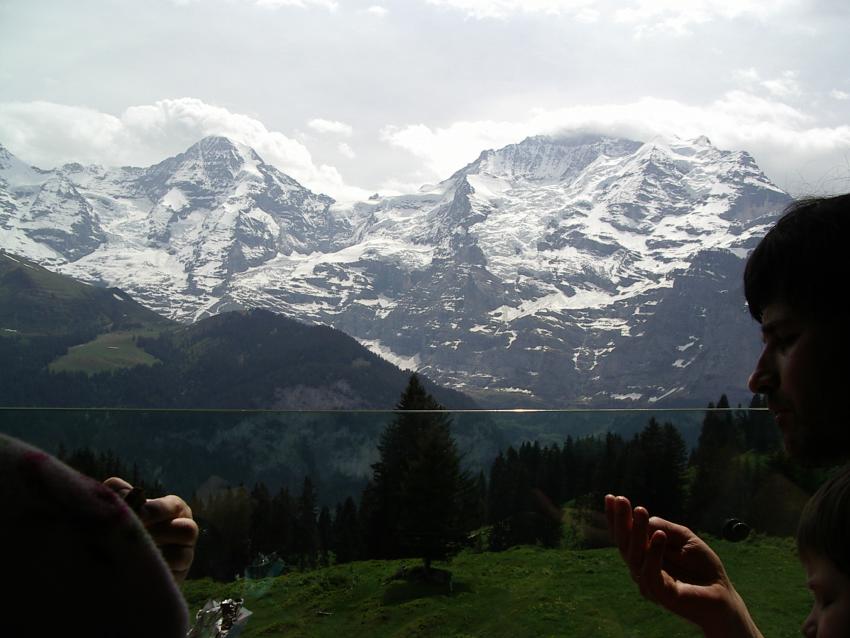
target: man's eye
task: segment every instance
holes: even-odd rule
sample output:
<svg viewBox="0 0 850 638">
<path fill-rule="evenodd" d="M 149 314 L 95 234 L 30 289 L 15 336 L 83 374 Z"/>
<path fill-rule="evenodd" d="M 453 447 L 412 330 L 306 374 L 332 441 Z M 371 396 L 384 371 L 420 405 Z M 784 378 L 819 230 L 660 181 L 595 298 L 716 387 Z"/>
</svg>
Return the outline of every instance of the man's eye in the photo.
<svg viewBox="0 0 850 638">
<path fill-rule="evenodd" d="M 780 351 L 786 350 L 794 344 L 800 335 L 796 333 L 791 333 L 786 335 L 777 335 L 775 343 L 777 347 Z"/>
</svg>

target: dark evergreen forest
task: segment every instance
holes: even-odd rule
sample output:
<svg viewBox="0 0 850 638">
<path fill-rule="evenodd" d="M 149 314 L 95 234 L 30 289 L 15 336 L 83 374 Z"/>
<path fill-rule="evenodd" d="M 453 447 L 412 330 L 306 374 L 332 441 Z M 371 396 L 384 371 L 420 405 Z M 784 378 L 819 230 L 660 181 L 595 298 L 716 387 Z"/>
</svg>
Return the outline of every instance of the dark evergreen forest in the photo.
<svg viewBox="0 0 850 638">
<path fill-rule="evenodd" d="M 386 427 L 378 446 L 380 460 L 372 466 L 372 479 L 361 494 L 348 496 L 334 507 L 320 506 L 314 481 L 306 476 L 299 491 L 285 486 L 273 493 L 262 481 L 250 486 L 208 486 L 192 496 L 191 505 L 202 531 L 191 576 L 229 580 L 239 576 L 257 577 L 291 570 L 359 560 L 403 558 L 422 559 L 426 567 L 465 548 L 475 551 L 500 551 L 516 545 L 597 547 L 609 545 L 601 507 L 606 493 L 624 494 L 656 515 L 679 521 L 704 533 L 718 535 L 729 517 L 745 521 L 757 534 L 792 535 L 799 509 L 824 476 L 791 462 L 783 452 L 773 419 L 768 412 L 730 408 L 725 396 L 706 410 L 697 447 L 689 451 L 676 425 L 650 417 L 644 428 L 629 438 L 614 434 L 573 438 L 545 446 L 533 441 L 502 450 L 487 470 L 469 476 L 451 436 L 452 420 L 413 375 L 397 406 L 396 418 Z M 98 479 L 116 473 L 144 481 L 112 455 L 78 451 L 62 454 L 68 462 Z M 750 408 L 764 407 L 756 396 Z"/>
</svg>

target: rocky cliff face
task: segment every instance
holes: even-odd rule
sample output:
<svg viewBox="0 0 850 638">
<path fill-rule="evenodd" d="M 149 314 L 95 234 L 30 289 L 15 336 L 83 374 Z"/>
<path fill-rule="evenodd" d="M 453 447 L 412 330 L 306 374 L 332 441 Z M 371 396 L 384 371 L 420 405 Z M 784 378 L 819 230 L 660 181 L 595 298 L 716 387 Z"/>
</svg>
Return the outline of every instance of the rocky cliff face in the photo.
<svg viewBox="0 0 850 638">
<path fill-rule="evenodd" d="M 635 141 L 592 136 L 568 138 L 534 137 L 498 150 L 490 150 L 440 184 L 412 195 L 381 198 L 343 210 L 263 162 L 252 149 L 221 137 L 206 138 L 183 153 L 146 169 L 68 166 L 48 172 L 27 167 L 6 152 L 0 156 L 0 246 L 55 266 L 75 277 L 121 287 L 158 312 L 185 322 L 234 307 L 265 307 L 288 316 L 341 328 L 390 360 L 465 391 L 488 405 L 530 406 L 704 404 L 726 391 L 734 401 L 746 399 L 744 382 L 759 345 L 739 288 L 744 256 L 789 198 L 763 175 L 748 153 L 717 150 L 707 139 Z"/>
</svg>

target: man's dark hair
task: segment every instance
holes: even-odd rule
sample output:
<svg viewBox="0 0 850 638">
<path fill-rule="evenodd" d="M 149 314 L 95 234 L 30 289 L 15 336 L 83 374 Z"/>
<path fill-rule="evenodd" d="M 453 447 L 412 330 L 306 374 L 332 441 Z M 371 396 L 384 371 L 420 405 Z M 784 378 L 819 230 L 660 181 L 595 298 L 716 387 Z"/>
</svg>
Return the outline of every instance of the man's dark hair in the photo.
<svg viewBox="0 0 850 638">
<path fill-rule="evenodd" d="M 797 542 L 798 552 L 802 555 L 809 553 L 817 555 L 827 559 L 846 576 L 850 576 L 850 507 L 850 468 L 846 468 L 828 481 L 813 495 L 804 508 L 800 518 L 797 533 Z"/>
<path fill-rule="evenodd" d="M 850 286 L 850 194 L 827 198 L 815 198 L 798 200 L 787 207 L 783 215 L 760 242 L 748 259 L 744 274 L 744 290 L 751 315 L 760 323 L 765 306 L 780 300 L 797 310 L 818 319 L 825 318 L 835 311 L 845 290 Z"/>
</svg>

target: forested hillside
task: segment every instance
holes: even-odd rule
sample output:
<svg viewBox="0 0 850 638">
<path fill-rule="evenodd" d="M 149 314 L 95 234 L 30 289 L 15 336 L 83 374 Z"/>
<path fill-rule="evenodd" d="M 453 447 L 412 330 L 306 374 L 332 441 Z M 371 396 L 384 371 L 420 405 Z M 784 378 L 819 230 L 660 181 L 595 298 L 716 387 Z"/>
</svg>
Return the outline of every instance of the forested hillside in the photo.
<svg viewBox="0 0 850 638">
<path fill-rule="evenodd" d="M 141 306 L 120 290 L 92 287 L 5 253 L 0 253 L 0 360 L 0 406 L 48 406 L 170 408 L 309 409 L 391 408 L 406 382 L 406 374 L 337 330 L 324 326 L 310 326 L 262 310 L 226 313 L 186 326 L 164 318 Z M 423 381 L 448 407 L 473 407 L 472 401 L 460 393 Z"/>
</svg>

